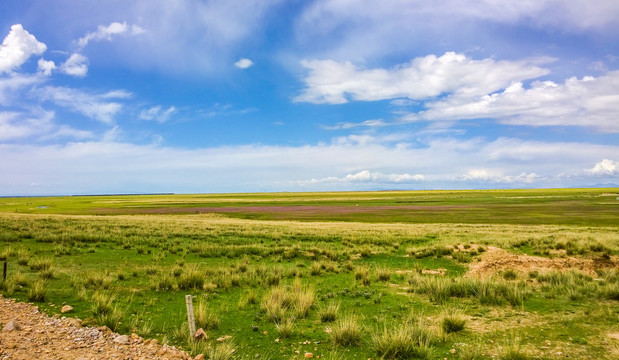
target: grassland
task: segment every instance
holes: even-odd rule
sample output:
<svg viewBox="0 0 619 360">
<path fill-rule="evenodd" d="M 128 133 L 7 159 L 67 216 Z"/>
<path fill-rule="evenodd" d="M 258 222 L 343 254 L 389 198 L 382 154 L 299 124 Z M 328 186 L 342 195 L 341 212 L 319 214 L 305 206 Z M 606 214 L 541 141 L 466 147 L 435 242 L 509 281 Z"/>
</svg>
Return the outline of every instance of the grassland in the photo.
<svg viewBox="0 0 619 360">
<path fill-rule="evenodd" d="M 619 355 L 619 261 L 619 189 L 399 192 L 115 196 L 0 199 L 0 259 L 8 261 L 9 275 L 0 287 L 3 295 L 37 303 L 43 310 L 56 314 L 65 303 L 87 324 L 103 324 L 118 331 L 152 337 L 213 358 L 247 358 L 278 359 L 301 358 L 308 352 L 326 359 L 490 359 L 576 358 L 613 359 Z M 205 328 L 209 339 L 197 342 L 189 339 L 183 295 L 194 294 L 198 327 Z"/>
</svg>

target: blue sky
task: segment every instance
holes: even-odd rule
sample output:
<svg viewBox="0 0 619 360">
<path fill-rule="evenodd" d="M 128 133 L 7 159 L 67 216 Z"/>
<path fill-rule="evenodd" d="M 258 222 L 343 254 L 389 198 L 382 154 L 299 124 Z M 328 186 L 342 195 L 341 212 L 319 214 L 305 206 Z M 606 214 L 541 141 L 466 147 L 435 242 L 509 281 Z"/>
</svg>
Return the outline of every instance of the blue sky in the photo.
<svg viewBox="0 0 619 360">
<path fill-rule="evenodd" d="M 527 0 L 511 1 L 447 0 L 443 1 L 405 0 L 364 1 L 360 0 L 226 0 L 47 1 L 5 0 L 0 2 L 0 160 L 0 195 L 80 194 L 170 192 L 180 193 L 405 189 L 456 189 L 590 186 L 619 183 L 619 1 L 611 0 Z"/>
</svg>

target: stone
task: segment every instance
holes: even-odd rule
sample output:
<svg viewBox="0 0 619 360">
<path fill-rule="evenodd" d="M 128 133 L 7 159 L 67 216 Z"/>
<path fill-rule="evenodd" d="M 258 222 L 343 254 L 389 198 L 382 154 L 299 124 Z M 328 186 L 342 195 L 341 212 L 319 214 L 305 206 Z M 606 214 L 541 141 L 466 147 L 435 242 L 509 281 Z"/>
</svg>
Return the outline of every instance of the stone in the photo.
<svg viewBox="0 0 619 360">
<path fill-rule="evenodd" d="M 67 313 L 72 311 L 73 309 L 73 307 L 69 305 L 64 305 L 61 309 L 61 313 Z"/>
<path fill-rule="evenodd" d="M 201 328 L 199 328 L 194 335 L 194 338 L 197 340 L 205 340 L 208 338 L 206 332 Z"/>
<path fill-rule="evenodd" d="M 203 360 L 204 358 L 204 354 L 199 354 L 193 359 L 196 360 Z"/>
<path fill-rule="evenodd" d="M 313 353 L 309 352 L 306 352 L 304 355 L 305 358 L 312 358 L 314 357 Z"/>
<path fill-rule="evenodd" d="M 22 330 L 21 326 L 19 324 L 16 320 L 11 320 L 10 322 L 6 324 L 2 330 L 2 332 L 18 331 Z"/>
<path fill-rule="evenodd" d="M 129 337 L 126 335 L 120 335 L 116 337 L 115 337 L 113 341 L 118 344 L 125 345 L 129 344 L 130 342 Z"/>
</svg>

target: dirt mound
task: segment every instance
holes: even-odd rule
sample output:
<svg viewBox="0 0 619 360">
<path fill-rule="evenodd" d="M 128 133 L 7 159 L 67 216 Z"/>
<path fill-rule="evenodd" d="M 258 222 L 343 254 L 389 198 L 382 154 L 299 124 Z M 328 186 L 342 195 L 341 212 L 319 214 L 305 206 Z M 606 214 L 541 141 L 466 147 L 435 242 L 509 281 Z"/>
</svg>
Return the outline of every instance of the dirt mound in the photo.
<svg viewBox="0 0 619 360">
<path fill-rule="evenodd" d="M 79 319 L 68 318 L 50 317 L 39 312 L 35 306 L 6 299 L 0 296 L 0 328 L 4 329 L 0 333 L 0 359 L 76 359 L 80 360 L 101 359 L 169 359 L 193 359 L 190 355 L 174 347 L 158 344 L 156 340 L 146 340 L 134 334 L 130 336 L 114 333 L 105 327 L 82 327 Z"/>
<path fill-rule="evenodd" d="M 511 269 L 521 273 L 527 273 L 533 271 L 560 271 L 577 270 L 591 275 L 595 275 L 595 270 L 602 269 L 615 268 L 619 267 L 619 261 L 618 257 L 589 259 L 569 257 L 553 258 L 514 254 L 500 248 L 489 246 L 485 252 L 480 256 L 479 261 L 471 264 L 467 275 L 491 275 L 503 270 Z"/>
</svg>

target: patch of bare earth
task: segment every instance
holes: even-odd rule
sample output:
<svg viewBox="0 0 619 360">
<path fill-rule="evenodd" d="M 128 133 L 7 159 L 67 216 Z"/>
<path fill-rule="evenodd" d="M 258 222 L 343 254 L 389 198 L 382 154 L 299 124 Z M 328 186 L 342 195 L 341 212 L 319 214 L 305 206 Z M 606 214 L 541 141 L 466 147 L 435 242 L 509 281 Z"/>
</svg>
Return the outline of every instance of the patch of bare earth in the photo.
<svg viewBox="0 0 619 360">
<path fill-rule="evenodd" d="M 607 269 L 619 267 L 619 258 L 615 256 L 608 258 L 579 258 L 571 257 L 549 258 L 526 255 L 518 255 L 497 247 L 488 246 L 486 251 L 479 257 L 479 261 L 472 263 L 467 274 L 469 276 L 477 276 L 492 275 L 500 271 L 510 269 L 523 273 L 527 273 L 533 271 L 562 271 L 577 270 L 594 276 L 597 269 Z"/>
<path fill-rule="evenodd" d="M 134 334 L 130 336 L 117 334 L 105 327 L 82 327 L 79 319 L 60 317 L 50 317 L 40 312 L 36 306 L 7 299 L 0 296 L 0 355 L 0 359 L 75 359 L 79 360 L 104 359 L 157 359 L 161 360 L 184 359 L 193 359 L 190 355 L 172 346 L 158 344 L 157 340 L 146 340 Z"/>
</svg>

